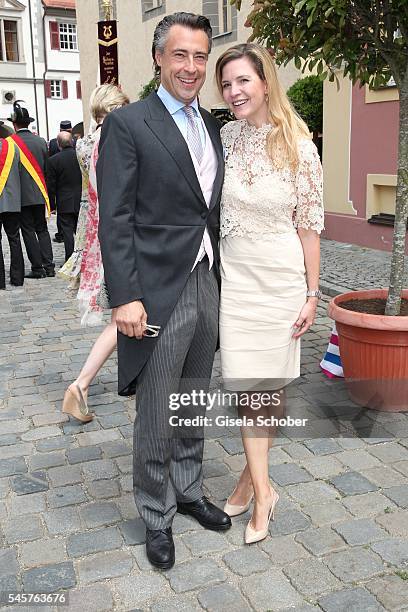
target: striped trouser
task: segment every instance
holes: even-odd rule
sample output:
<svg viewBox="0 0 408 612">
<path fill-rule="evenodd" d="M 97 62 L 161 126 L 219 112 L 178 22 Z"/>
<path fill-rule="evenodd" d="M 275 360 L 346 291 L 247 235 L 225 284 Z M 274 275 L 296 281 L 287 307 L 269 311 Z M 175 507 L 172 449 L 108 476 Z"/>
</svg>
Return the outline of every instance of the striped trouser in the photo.
<svg viewBox="0 0 408 612">
<path fill-rule="evenodd" d="M 202 469 L 203 441 L 202 432 L 195 430 L 192 437 L 180 436 L 175 428 L 169 424 L 169 418 L 176 413 L 169 410 L 169 396 L 174 393 L 188 393 L 193 389 L 208 390 L 218 332 L 218 309 L 219 297 L 218 286 L 214 270 L 208 271 L 208 260 L 206 257 L 192 272 L 166 326 L 161 332 L 155 348 L 138 379 L 136 398 L 137 413 L 134 430 L 134 496 L 140 514 L 149 529 L 162 529 L 170 525 L 176 511 L 177 501 L 194 501 L 202 497 Z M 191 409 L 189 416 L 204 415 L 205 405 Z"/>
</svg>

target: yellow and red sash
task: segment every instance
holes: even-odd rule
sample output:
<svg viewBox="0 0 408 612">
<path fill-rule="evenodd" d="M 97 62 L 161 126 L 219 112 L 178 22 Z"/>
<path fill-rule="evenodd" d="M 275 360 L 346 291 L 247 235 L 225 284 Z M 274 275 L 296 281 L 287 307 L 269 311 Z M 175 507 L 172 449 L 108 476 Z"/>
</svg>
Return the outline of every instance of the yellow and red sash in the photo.
<svg viewBox="0 0 408 612">
<path fill-rule="evenodd" d="M 48 216 L 50 216 L 50 206 L 48 194 L 44 175 L 36 159 L 25 143 L 17 134 L 13 134 L 6 139 L 11 140 L 18 146 L 20 153 L 20 160 L 23 166 L 30 175 L 40 190 L 46 204 Z"/>
<path fill-rule="evenodd" d="M 14 159 L 15 151 L 15 147 L 14 142 L 8 142 L 7 139 L 2 139 L 2 148 L 0 154 L 0 196 L 2 193 L 8 178 L 12 165 Z"/>
</svg>

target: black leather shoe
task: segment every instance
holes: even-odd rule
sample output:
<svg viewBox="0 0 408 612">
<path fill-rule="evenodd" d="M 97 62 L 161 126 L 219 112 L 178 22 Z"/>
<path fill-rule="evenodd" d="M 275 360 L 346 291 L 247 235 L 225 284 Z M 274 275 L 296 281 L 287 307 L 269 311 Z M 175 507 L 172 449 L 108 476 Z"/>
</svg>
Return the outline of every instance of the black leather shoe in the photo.
<svg viewBox="0 0 408 612">
<path fill-rule="evenodd" d="M 231 519 L 225 512 L 210 502 L 204 495 L 202 498 L 194 502 L 184 503 L 186 502 L 178 502 L 177 506 L 177 510 L 179 513 L 189 515 L 196 519 L 202 526 L 208 529 L 216 531 L 223 531 L 228 530 L 231 526 Z"/>
<path fill-rule="evenodd" d="M 31 272 L 27 274 L 26 273 L 24 278 L 31 279 L 38 279 L 45 278 L 46 276 L 45 270 L 44 270 L 40 272 Z"/>
<path fill-rule="evenodd" d="M 175 564 L 175 552 L 174 543 L 172 535 L 172 528 L 170 527 L 162 530 L 154 530 L 146 529 L 146 551 L 148 559 L 152 565 L 161 569 L 169 569 Z"/>
<path fill-rule="evenodd" d="M 58 243 L 63 243 L 63 237 L 57 234 L 56 233 L 53 239 L 52 238 L 53 242 Z"/>
<path fill-rule="evenodd" d="M 55 270 L 53 269 L 49 269 L 45 271 L 47 277 L 55 277 L 56 273 L 55 275 Z"/>
</svg>

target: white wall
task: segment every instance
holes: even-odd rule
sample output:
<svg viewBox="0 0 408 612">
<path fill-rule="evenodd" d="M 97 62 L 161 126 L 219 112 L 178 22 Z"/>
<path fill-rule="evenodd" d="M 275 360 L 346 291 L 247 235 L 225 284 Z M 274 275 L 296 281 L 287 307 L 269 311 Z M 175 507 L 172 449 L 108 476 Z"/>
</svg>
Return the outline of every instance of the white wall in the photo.
<svg viewBox="0 0 408 612">
<path fill-rule="evenodd" d="M 50 29 L 49 22 L 54 21 L 68 23 L 75 23 L 74 19 L 50 16 L 45 16 L 45 37 L 47 57 L 47 65 L 48 69 L 69 70 L 74 70 L 79 73 L 80 68 L 79 63 L 79 51 L 61 50 L 52 50 L 50 42 Z"/>
<path fill-rule="evenodd" d="M 47 125 L 50 138 L 55 137 L 59 130 L 59 124 L 61 120 L 69 119 L 73 125 L 82 121 L 82 101 L 77 99 L 76 82 L 80 80 L 79 51 L 51 50 L 49 21 L 76 22 L 71 18 L 46 15 L 43 21 L 43 9 L 41 0 L 31 0 L 32 32 L 32 42 L 31 37 L 30 20 L 28 0 L 19 0 L 27 8 L 23 11 L 6 8 L 0 8 L 0 16 L 19 21 L 19 46 L 20 62 L 0 62 L 0 96 L 2 91 L 15 91 L 17 99 L 22 99 L 35 121 L 29 127 L 47 139 Z M 68 99 L 55 99 L 45 98 L 44 78 L 66 80 L 68 84 Z M 13 104 L 3 104 L 1 95 L 0 100 L 0 118 L 7 118 L 13 110 Z M 32 49 L 33 47 L 35 64 L 33 70 Z M 46 58 L 48 72 L 44 74 Z M 45 29 L 43 38 L 43 24 Z M 35 76 L 37 85 L 33 80 Z"/>
<path fill-rule="evenodd" d="M 82 103 L 81 99 L 77 99 L 76 82 L 80 80 L 79 51 L 61 50 L 55 50 L 51 49 L 50 29 L 49 22 L 54 21 L 68 23 L 75 23 L 75 19 L 64 17 L 59 17 L 47 15 L 44 20 L 44 29 L 47 63 L 47 71 L 44 77 L 49 80 L 66 80 L 68 84 L 68 98 L 64 99 L 57 99 L 47 98 L 48 121 L 49 131 L 49 138 L 55 137 L 59 131 L 59 125 L 61 120 L 70 120 L 73 126 L 77 123 L 82 121 Z"/>
<path fill-rule="evenodd" d="M 13 104 L 4 104 L 2 100 L 2 92 L 7 91 L 15 91 L 17 99 L 24 99 L 29 107 L 34 109 L 34 84 L 24 81 L 32 76 L 31 61 L 31 52 L 29 20 L 28 10 L 21 11 L 13 9 L 10 5 L 5 4 L 0 10 L 0 17 L 17 21 L 18 25 L 17 29 L 18 33 L 19 62 L 10 62 L 4 61 L 0 62 L 0 117 L 5 118 L 10 115 L 13 109 Z M 27 0 L 25 0 L 21 3 L 27 5 Z"/>
<path fill-rule="evenodd" d="M 73 126 L 77 123 L 82 121 L 82 99 L 77 99 L 76 90 L 76 81 L 79 80 L 79 75 L 68 75 L 61 72 L 60 76 L 54 76 L 54 72 L 52 78 L 65 78 L 68 82 L 68 99 L 47 99 L 49 134 L 50 139 L 56 137 L 59 131 L 59 125 L 61 120 L 70 120 Z"/>
</svg>

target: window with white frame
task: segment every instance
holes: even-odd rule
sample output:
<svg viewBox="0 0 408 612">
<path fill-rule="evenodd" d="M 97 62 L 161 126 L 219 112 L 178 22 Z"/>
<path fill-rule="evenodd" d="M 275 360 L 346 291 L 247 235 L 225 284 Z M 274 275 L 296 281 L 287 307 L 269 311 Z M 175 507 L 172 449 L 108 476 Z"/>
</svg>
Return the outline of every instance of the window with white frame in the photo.
<svg viewBox="0 0 408 612">
<path fill-rule="evenodd" d="M 55 80 L 50 80 L 50 97 L 54 99 L 62 99 L 63 97 L 62 84 L 62 80 L 57 80 L 53 79 Z"/>
<path fill-rule="evenodd" d="M 232 23 L 231 8 L 232 8 L 229 0 L 218 0 L 219 2 L 218 15 L 219 13 L 219 33 L 222 34 L 226 33 L 231 32 L 232 28 Z"/>
<path fill-rule="evenodd" d="M 59 22 L 59 27 L 60 49 L 63 50 L 76 51 L 78 50 L 77 37 L 77 27 L 75 23 Z"/>
<path fill-rule="evenodd" d="M 158 8 L 162 6 L 162 0 L 143 0 L 143 7 L 145 12 Z"/>
<path fill-rule="evenodd" d="M 0 61 L 19 62 L 18 34 L 18 21 L 13 20 L 0 19 Z"/>
</svg>

